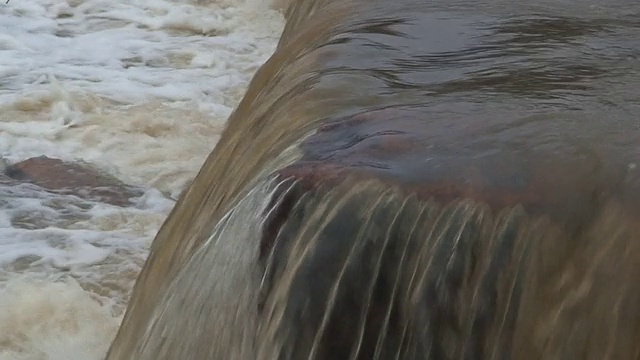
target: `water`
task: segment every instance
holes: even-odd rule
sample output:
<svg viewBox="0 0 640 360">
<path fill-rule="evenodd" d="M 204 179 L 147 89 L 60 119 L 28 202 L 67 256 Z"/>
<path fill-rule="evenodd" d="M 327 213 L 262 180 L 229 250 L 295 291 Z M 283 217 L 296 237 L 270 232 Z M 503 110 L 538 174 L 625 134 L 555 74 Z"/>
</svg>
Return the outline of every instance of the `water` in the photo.
<svg viewBox="0 0 640 360">
<path fill-rule="evenodd" d="M 274 56 L 259 70 L 209 158 L 156 237 L 108 359 L 205 358 L 271 359 L 484 358 L 633 358 L 639 351 L 634 341 L 640 295 L 633 278 L 640 275 L 635 263 L 640 252 L 637 224 L 640 178 L 636 170 L 640 134 L 637 118 L 639 77 L 637 4 L 623 1 L 605 4 L 545 1 L 531 5 L 495 2 L 397 0 L 293 0 L 287 12 L 287 23 Z M 259 187 L 263 174 L 269 182 L 293 178 L 291 189 L 274 198 Z M 266 213 L 242 204 L 270 204 Z M 262 235 L 246 236 L 258 225 L 264 225 Z M 281 155 L 286 160 L 274 165 L 268 162 Z"/>
<path fill-rule="evenodd" d="M 243 95 L 249 79 L 274 49 L 283 26 L 283 18 L 264 1 L 218 1 L 208 5 L 175 1 L 105 1 L 67 2 L 14 0 L 0 7 L 0 154 L 10 162 L 44 154 L 64 159 L 83 159 L 127 182 L 146 186 L 148 192 L 136 205 L 126 209 L 45 195 L 28 188 L 0 188 L 0 281 L 0 359 L 101 359 L 115 333 L 134 281 L 146 257 L 152 239 L 182 190 L 188 185 L 217 141 L 226 120 Z M 640 83 L 640 7 L 635 1 L 541 1 L 525 5 L 508 1 L 430 1 L 428 11 L 416 13 L 408 9 L 391 13 L 395 3 L 380 0 L 383 6 L 362 12 L 338 11 L 316 21 L 291 23 L 284 43 L 302 33 L 302 40 L 294 50 L 302 53 L 331 39 L 337 41 L 281 72 L 276 58 L 264 73 L 280 77 L 280 83 L 260 80 L 254 87 L 265 91 L 251 94 L 235 115 L 234 129 L 245 137 L 229 139 L 217 155 L 221 162 L 207 166 L 198 186 L 161 238 L 166 246 L 174 231 L 182 236 L 179 219 L 197 225 L 188 229 L 203 241 L 232 201 L 219 191 L 204 209 L 198 206 L 210 182 L 236 195 L 256 178 L 263 164 L 303 137 L 327 114 L 336 117 L 390 105 L 416 105 L 435 125 L 437 136 L 450 142 L 437 144 L 443 171 L 436 176 L 459 175 L 445 158 L 463 153 L 476 160 L 491 160 L 493 142 L 517 151 L 528 141 L 568 162 L 543 163 L 542 184 L 580 184 L 589 189 L 592 180 L 589 165 L 598 162 L 589 151 L 593 146 L 607 155 L 603 179 L 616 178 L 619 165 L 630 170 L 636 169 Z M 33 231 L 16 226 L 11 219 L 25 212 L 40 212 L 46 219 L 46 226 Z M 574 133 L 576 156 L 586 162 L 572 163 L 563 136 Z M 633 180 L 626 206 L 637 206 L 637 174 Z M 342 21 L 362 31 L 342 36 L 336 27 Z M 406 163 L 399 167 L 399 176 L 416 175 Z M 309 124 L 291 128 L 291 119 L 306 118 Z M 262 130 L 250 121 L 274 121 Z M 374 19 L 363 25 L 356 14 L 366 14 Z M 507 174 L 498 185 L 519 183 Z M 158 259 L 174 256 L 169 245 Z M 468 145 L 468 131 L 480 131 Z M 157 297 L 139 300 L 153 304 Z M 261 108 L 250 106 L 256 97 Z M 585 256 L 597 253 L 596 245 Z M 173 276 L 177 269 L 163 269 Z"/>
<path fill-rule="evenodd" d="M 207 5 L 182 1 L 16 0 L 0 5 L 0 156 L 11 163 L 42 155 L 68 160 L 84 160 L 128 183 L 145 187 L 147 191 L 136 205 L 124 208 L 46 194 L 28 187 L 0 187 L 0 360 L 76 359 L 81 360 L 101 359 L 116 332 L 135 277 L 146 257 L 150 243 L 174 202 L 216 143 L 224 122 L 240 99 L 251 76 L 273 51 L 283 25 L 282 17 L 265 1 L 215 1 Z M 34 231 L 16 224 L 15 218 L 27 213 L 35 214 L 43 223 Z"/>
</svg>

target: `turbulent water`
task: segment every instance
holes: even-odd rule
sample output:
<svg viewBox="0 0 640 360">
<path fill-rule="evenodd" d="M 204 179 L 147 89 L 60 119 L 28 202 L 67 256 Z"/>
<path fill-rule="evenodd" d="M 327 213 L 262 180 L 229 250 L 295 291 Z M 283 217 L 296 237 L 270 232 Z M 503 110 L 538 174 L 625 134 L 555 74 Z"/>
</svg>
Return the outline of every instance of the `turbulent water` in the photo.
<svg viewBox="0 0 640 360">
<path fill-rule="evenodd" d="M 70 203 L 68 198 L 43 195 L 27 188 L 0 187 L 0 360 L 76 359 L 81 360 L 102 359 L 115 333 L 135 278 L 147 254 L 149 244 L 174 202 L 216 143 L 225 121 L 239 100 L 251 76 L 272 52 L 283 26 L 282 16 L 270 8 L 269 2 L 257 0 L 226 0 L 203 4 L 166 0 L 114 1 L 92 0 L 15 0 L 0 4 L 0 156 L 9 164 L 40 154 L 67 160 L 85 160 L 131 184 L 145 186 L 149 191 L 133 206 L 125 208 L 95 203 Z M 35 213 L 46 222 L 34 230 L 19 226 L 13 219 L 24 213 Z"/>
<path fill-rule="evenodd" d="M 129 183 L 145 186 L 149 191 L 132 208 L 122 208 L 99 204 L 60 204 L 63 200 L 30 192 L 29 188 L 0 188 L 0 359 L 101 359 L 117 329 L 132 286 L 154 236 L 177 198 L 215 145 L 226 120 L 239 101 L 251 76 L 273 51 L 283 26 L 283 18 L 264 0 L 219 0 L 206 5 L 181 1 L 13 0 L 0 7 L 0 154 L 9 164 L 36 155 L 87 161 Z M 447 120 L 486 119 L 493 126 L 487 131 L 517 149 L 520 142 L 538 136 L 540 147 L 556 145 L 563 131 L 574 131 L 586 145 L 609 141 L 629 154 L 640 151 L 628 141 L 637 137 L 640 102 L 640 5 L 634 1 L 541 1 L 529 6 L 508 1 L 431 1 L 429 11 L 413 18 L 406 8 L 404 19 L 411 27 L 382 13 L 369 28 L 354 18 L 349 20 L 363 30 L 347 39 L 336 38 L 323 57 L 322 81 L 315 82 L 317 99 L 339 87 L 346 96 L 317 104 L 313 111 L 339 115 L 384 105 L 421 103 L 435 122 L 442 121 L 441 136 L 462 127 L 460 120 L 448 128 Z M 36 230 L 23 228 L 10 220 L 21 213 L 41 212 L 47 223 Z M 350 42 L 371 50 L 370 56 L 342 57 Z M 419 32 L 420 37 L 402 36 L 402 30 Z M 283 75 L 296 80 L 295 68 Z M 225 179 L 227 185 L 248 179 Z M 260 147 L 249 151 L 263 157 Z M 286 129 L 276 129 L 276 133 L 286 137 Z M 625 128 L 627 137 L 616 137 Z M 587 149 L 578 156 L 590 157 Z M 559 175 L 550 171 L 548 180 Z M 558 134 L 547 130 L 557 126 Z"/>
</svg>

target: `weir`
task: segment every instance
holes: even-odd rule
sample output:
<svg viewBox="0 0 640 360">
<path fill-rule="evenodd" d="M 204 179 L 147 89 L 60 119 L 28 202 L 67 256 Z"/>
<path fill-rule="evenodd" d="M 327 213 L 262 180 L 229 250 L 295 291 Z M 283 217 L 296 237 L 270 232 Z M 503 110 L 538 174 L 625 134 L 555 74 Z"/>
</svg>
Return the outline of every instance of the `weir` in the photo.
<svg viewBox="0 0 640 360">
<path fill-rule="evenodd" d="M 497 60 L 522 60 L 536 46 L 519 38 L 504 40 L 513 24 L 500 21 L 500 9 L 467 17 L 420 0 L 293 0 L 283 5 L 287 23 L 277 50 L 256 74 L 216 146 L 159 231 L 135 288 L 121 327 L 106 360 L 225 359 L 635 359 L 640 353 L 640 289 L 635 282 L 640 275 L 640 177 L 636 170 L 640 136 L 636 125 L 625 116 L 592 108 L 581 89 L 596 83 L 605 70 L 596 66 L 568 67 L 561 63 L 541 69 L 533 65 L 514 76 L 490 73 Z M 559 39 L 600 33 L 596 25 L 566 22 L 554 27 L 535 22 L 522 24 L 521 33 L 537 31 Z M 559 97 L 571 102 L 572 111 L 553 104 Z M 561 53 L 568 49 L 541 43 L 540 47 Z"/>
</svg>

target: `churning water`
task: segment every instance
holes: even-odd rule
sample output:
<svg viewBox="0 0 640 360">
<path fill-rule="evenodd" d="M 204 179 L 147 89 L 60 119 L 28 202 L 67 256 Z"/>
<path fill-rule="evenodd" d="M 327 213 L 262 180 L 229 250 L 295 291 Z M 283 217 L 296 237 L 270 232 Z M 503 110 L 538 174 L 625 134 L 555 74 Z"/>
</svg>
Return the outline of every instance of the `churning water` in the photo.
<svg viewBox="0 0 640 360">
<path fill-rule="evenodd" d="M 208 4 L 166 0 L 103 1 L 99 0 L 13 0 L 0 7 L 0 155 L 8 164 L 41 154 L 66 160 L 82 159 L 130 184 L 142 185 L 148 191 L 131 207 L 123 208 L 40 192 L 29 187 L 0 187 L 0 359 L 102 359 L 117 329 L 135 279 L 147 255 L 149 245 L 175 201 L 215 145 L 226 120 L 239 101 L 251 76 L 273 51 L 283 28 L 283 17 L 265 0 L 214 0 Z M 354 28 L 363 30 L 336 40 L 319 61 L 324 67 L 308 77 L 317 77 L 315 115 L 353 113 L 389 104 L 419 104 L 445 137 L 476 125 L 470 118 L 490 125 L 477 138 L 496 139 L 515 149 L 533 137 L 536 146 L 558 155 L 563 134 L 578 134 L 580 150 L 603 141 L 627 158 L 637 158 L 637 115 L 640 110 L 640 6 L 634 0 L 586 1 L 544 0 L 525 4 L 508 1 L 433 0 L 429 10 L 414 17 L 406 8 L 402 20 L 377 16 L 371 27 L 358 23 L 358 15 L 351 14 Z M 556 174 L 572 171 L 554 167 L 541 181 L 553 186 Z M 280 84 L 281 95 L 294 96 L 295 84 Z M 350 53 L 350 43 L 360 46 L 358 56 L 339 56 Z M 307 79 L 293 70 L 282 78 Z M 459 142 L 454 150 L 479 150 Z M 286 129 L 272 129 L 276 136 L 285 137 Z M 595 161 L 587 151 L 576 156 Z M 228 184 L 247 179 L 225 179 Z M 630 173 L 637 164 L 628 163 Z M 294 109 L 302 113 L 303 103 Z M 442 149 L 453 144 L 439 144 Z"/>
<path fill-rule="evenodd" d="M 100 0 L 13 0 L 0 6 L 0 155 L 7 164 L 42 155 L 68 160 L 84 160 L 131 184 L 141 185 L 149 190 L 134 206 L 125 208 L 43 193 L 28 187 L 0 187 L 0 360 L 72 359 L 85 360 L 102 359 L 118 326 L 133 283 L 147 254 L 149 244 L 183 188 L 188 184 L 215 144 L 227 117 L 240 99 L 252 74 L 271 55 L 283 26 L 282 16 L 260 0 L 219 0 L 208 4 L 167 0 L 104 1 Z M 37 214 L 38 226 L 24 226 L 24 214 Z"/>
</svg>

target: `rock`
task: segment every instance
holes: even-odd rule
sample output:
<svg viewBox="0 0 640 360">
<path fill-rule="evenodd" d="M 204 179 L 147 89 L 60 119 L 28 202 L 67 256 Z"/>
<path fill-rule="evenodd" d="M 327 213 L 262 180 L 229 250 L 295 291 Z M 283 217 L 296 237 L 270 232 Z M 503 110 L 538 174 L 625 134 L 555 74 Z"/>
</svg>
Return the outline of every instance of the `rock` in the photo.
<svg viewBox="0 0 640 360">
<path fill-rule="evenodd" d="M 585 156 L 582 144 L 561 139 L 548 141 L 547 148 L 537 145 L 541 140 L 533 135 L 521 139 L 515 147 L 511 138 L 495 136 L 491 133 L 495 124 L 489 119 L 470 119 L 458 124 L 440 119 L 431 119 L 429 107 L 397 106 L 380 110 L 366 111 L 324 122 L 315 133 L 301 142 L 302 157 L 292 164 L 277 171 L 281 178 L 296 178 L 307 190 L 323 185 L 335 186 L 349 175 L 363 180 L 374 179 L 396 186 L 425 200 L 432 199 L 444 204 L 456 199 L 470 199 L 487 204 L 495 211 L 518 204 L 530 213 L 550 215 L 555 219 L 567 223 L 581 223 L 587 214 L 580 210 L 593 206 L 598 199 L 587 195 L 596 193 L 602 195 L 603 201 L 613 194 L 619 202 L 632 196 L 640 183 L 634 169 L 627 166 L 635 157 L 634 148 L 610 150 L 607 145 L 593 144 L 590 150 L 592 156 Z M 558 123 L 555 130 L 568 134 L 585 133 L 573 123 Z M 615 140 L 634 143 L 638 135 L 621 132 Z M 533 124 L 519 129 L 523 134 L 542 131 Z M 595 133 L 604 124 L 589 123 Z M 617 193 L 621 190 L 629 192 L 624 197 Z"/>
<path fill-rule="evenodd" d="M 130 206 L 132 199 L 142 196 L 144 192 L 143 188 L 128 185 L 116 178 L 99 170 L 88 164 L 77 162 L 68 162 L 45 156 L 31 158 L 5 167 L 4 172 L 0 174 L 0 184 L 7 185 L 17 185 L 21 183 L 30 183 L 42 188 L 49 192 L 64 195 L 71 195 L 86 200 L 96 201 L 118 206 Z"/>
</svg>

